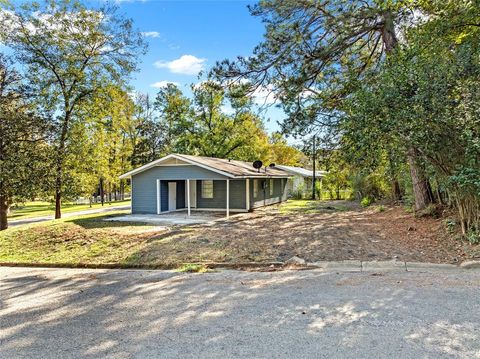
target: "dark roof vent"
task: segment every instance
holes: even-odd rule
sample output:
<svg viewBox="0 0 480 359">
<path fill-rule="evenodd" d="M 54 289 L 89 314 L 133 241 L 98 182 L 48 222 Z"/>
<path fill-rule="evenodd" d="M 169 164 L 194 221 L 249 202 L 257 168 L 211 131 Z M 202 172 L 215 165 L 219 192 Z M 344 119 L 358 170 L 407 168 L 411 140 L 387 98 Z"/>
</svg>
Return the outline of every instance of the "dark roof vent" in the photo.
<svg viewBox="0 0 480 359">
<path fill-rule="evenodd" d="M 275 163 L 272 163 L 268 166 L 271 168 L 275 167 Z"/>
</svg>

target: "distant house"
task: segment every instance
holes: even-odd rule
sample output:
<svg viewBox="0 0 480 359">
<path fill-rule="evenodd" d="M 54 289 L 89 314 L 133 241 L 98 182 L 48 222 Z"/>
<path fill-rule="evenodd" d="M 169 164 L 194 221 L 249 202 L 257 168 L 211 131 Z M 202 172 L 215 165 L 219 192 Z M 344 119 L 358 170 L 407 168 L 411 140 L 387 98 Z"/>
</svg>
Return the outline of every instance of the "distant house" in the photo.
<svg viewBox="0 0 480 359">
<path fill-rule="evenodd" d="M 290 174 L 291 177 L 288 181 L 287 190 L 288 196 L 292 196 L 298 194 L 305 196 L 310 195 L 312 192 L 313 171 L 298 167 L 279 165 L 277 165 L 276 168 L 280 169 Z M 315 177 L 316 181 L 322 182 L 323 178 L 327 173 L 326 171 L 315 171 Z"/>
<path fill-rule="evenodd" d="M 246 212 L 255 208 L 285 201 L 287 197 L 287 180 L 291 175 L 287 172 L 276 167 L 271 167 L 256 169 L 249 163 L 241 161 L 179 154 L 172 154 L 140 167 L 122 175 L 121 179 L 131 178 L 132 191 L 132 213 L 157 214 L 181 210 L 187 210 L 189 215 L 194 210 L 226 211 L 227 216 L 232 212 Z"/>
</svg>

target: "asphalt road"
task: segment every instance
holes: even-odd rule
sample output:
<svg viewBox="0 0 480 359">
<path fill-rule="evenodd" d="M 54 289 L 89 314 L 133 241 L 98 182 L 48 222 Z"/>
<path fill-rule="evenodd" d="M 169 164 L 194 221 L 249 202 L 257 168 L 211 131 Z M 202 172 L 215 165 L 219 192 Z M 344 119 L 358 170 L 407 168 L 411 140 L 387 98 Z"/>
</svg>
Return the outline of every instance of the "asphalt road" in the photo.
<svg viewBox="0 0 480 359">
<path fill-rule="evenodd" d="M 61 218 L 66 218 L 89 214 L 102 213 L 113 211 L 122 210 L 126 210 L 131 208 L 130 205 L 116 206 L 112 206 L 108 205 L 102 208 L 94 209 L 89 209 L 81 211 L 63 213 Z M 35 217 L 17 220 L 8 220 L 9 227 L 41 222 L 49 221 L 54 219 L 54 214 L 51 215 Z"/>
<path fill-rule="evenodd" d="M 380 272 L 290 271 L 265 273 L 225 271 L 202 274 L 181 274 L 165 271 L 32 269 L 2 267 L 0 271 L 0 358 L 9 358 L 237 358 L 480 358 L 480 270 L 438 270 L 430 272 Z"/>
</svg>

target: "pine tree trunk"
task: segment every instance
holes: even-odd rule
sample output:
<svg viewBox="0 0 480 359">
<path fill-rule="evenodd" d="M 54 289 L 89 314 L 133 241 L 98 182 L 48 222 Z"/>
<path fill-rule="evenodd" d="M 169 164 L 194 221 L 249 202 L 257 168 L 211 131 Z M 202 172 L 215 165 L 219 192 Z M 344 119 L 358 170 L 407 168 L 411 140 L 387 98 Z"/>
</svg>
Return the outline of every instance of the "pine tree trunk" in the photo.
<svg viewBox="0 0 480 359">
<path fill-rule="evenodd" d="M 432 191 L 428 180 L 425 175 L 423 170 L 417 162 L 418 155 L 416 149 L 410 148 L 407 153 L 407 157 L 410 168 L 410 172 L 412 180 L 413 191 L 415 203 L 415 211 L 421 210 L 425 208 L 434 202 L 433 200 Z"/>
<path fill-rule="evenodd" d="M 7 199 L 5 195 L 0 195 L 0 230 L 4 230 L 8 228 L 8 221 L 7 217 L 8 213 L 8 204 Z"/>
</svg>

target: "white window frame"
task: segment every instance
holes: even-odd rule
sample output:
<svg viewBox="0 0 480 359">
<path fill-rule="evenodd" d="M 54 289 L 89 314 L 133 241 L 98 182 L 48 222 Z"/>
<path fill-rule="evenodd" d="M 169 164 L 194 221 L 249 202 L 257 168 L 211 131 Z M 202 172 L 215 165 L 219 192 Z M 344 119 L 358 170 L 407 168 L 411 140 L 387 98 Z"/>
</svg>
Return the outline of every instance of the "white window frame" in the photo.
<svg viewBox="0 0 480 359">
<path fill-rule="evenodd" d="M 201 183 L 201 197 L 205 199 L 213 199 L 214 195 L 214 189 L 213 180 L 202 180 Z"/>
<path fill-rule="evenodd" d="M 258 179 L 254 179 L 253 182 L 253 196 L 254 198 L 258 198 L 258 191 L 259 181 Z"/>
<path fill-rule="evenodd" d="M 270 196 L 271 198 L 274 194 L 274 179 L 270 179 L 269 186 L 270 186 L 269 190 Z"/>
</svg>

